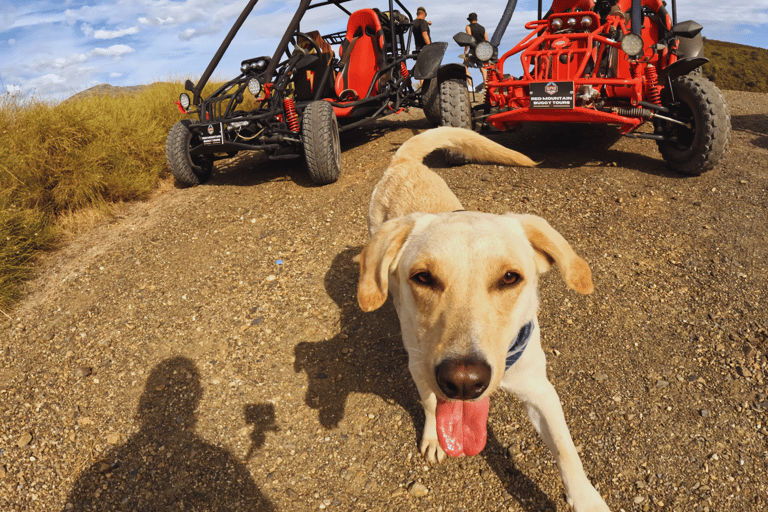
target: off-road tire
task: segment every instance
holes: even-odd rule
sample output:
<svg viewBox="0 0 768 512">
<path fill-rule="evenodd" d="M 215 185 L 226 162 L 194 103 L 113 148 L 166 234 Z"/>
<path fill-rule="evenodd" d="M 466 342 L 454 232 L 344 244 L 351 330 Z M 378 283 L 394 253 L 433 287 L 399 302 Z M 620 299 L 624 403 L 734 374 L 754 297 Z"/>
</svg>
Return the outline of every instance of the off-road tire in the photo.
<svg viewBox="0 0 768 512">
<path fill-rule="evenodd" d="M 210 178 L 213 167 L 212 160 L 202 157 L 192 157 L 189 152 L 194 135 L 188 127 L 193 122 L 187 118 L 174 124 L 169 132 L 166 142 L 166 154 L 167 162 L 171 172 L 178 182 L 187 186 L 194 186 L 204 183 Z"/>
<path fill-rule="evenodd" d="M 661 120 L 657 121 L 657 131 L 668 136 L 676 136 L 678 141 L 657 141 L 658 147 L 663 159 L 675 170 L 688 175 L 699 175 L 713 168 L 724 154 L 730 138 L 731 130 L 731 120 L 725 100 L 718 88 L 711 82 L 700 75 L 688 74 L 672 80 L 672 89 L 675 99 L 680 105 L 678 112 L 672 112 L 676 117 L 687 119 L 693 126 L 692 130 L 682 126 Z"/>
<path fill-rule="evenodd" d="M 326 101 L 315 101 L 308 104 L 303 113 L 301 138 L 303 143 L 305 158 L 311 180 L 316 184 L 321 185 L 333 183 L 338 180 L 341 170 L 341 155 L 338 123 L 332 106 Z"/>
<path fill-rule="evenodd" d="M 437 78 L 429 79 L 423 81 L 421 87 L 421 103 L 424 114 L 429 123 L 435 126 L 440 126 L 442 121 L 440 94 L 440 85 Z"/>
<path fill-rule="evenodd" d="M 446 126 L 463 128 L 471 130 L 473 128 L 471 104 L 466 80 L 453 78 L 443 81 L 440 85 L 441 126 Z M 445 158 L 448 163 L 452 165 L 465 165 L 468 161 L 462 154 L 449 150 L 445 150 Z"/>
<path fill-rule="evenodd" d="M 441 125 L 468 129 L 472 130 L 471 103 L 466 81 L 462 79 L 454 79 L 444 80 L 440 85 L 440 91 Z"/>
</svg>

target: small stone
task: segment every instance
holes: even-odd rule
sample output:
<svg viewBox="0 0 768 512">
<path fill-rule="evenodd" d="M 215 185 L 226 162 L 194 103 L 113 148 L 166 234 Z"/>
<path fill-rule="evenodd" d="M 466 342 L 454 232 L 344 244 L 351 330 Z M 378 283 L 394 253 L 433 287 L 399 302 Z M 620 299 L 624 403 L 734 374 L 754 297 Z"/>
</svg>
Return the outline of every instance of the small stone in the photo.
<svg viewBox="0 0 768 512">
<path fill-rule="evenodd" d="M 5 478 L 7 474 L 7 470 L 5 466 L 0 466 L 0 480 L 4 479 Z"/>
<path fill-rule="evenodd" d="M 417 498 L 422 498 L 427 496 L 429 492 L 425 485 L 415 482 L 409 486 L 408 492 L 413 496 Z"/>
<path fill-rule="evenodd" d="M 668 386 L 670 382 L 660 379 L 656 382 L 656 388 L 663 388 Z"/>
<path fill-rule="evenodd" d="M 74 376 L 79 379 L 82 378 L 90 376 L 92 373 L 92 368 L 88 366 L 81 366 L 77 368 L 76 368 L 74 372 Z"/>
<path fill-rule="evenodd" d="M 736 372 L 741 376 L 747 378 L 752 376 L 752 374 L 750 370 L 742 366 L 737 366 L 736 368 Z"/>
<path fill-rule="evenodd" d="M 110 433 L 107 437 L 107 442 L 112 445 L 117 445 L 120 441 L 120 437 L 121 437 L 119 433 Z"/>
<path fill-rule="evenodd" d="M 33 437 L 30 433 L 26 433 L 21 436 L 17 442 L 17 447 L 22 448 L 26 446 L 32 441 Z"/>
<path fill-rule="evenodd" d="M 266 279 L 267 282 L 275 281 L 276 277 L 275 275 L 269 275 Z"/>
<path fill-rule="evenodd" d="M 297 494 L 293 489 L 289 488 L 287 490 L 286 488 L 286 493 L 289 498 L 289 499 L 294 500 L 299 496 Z"/>
<path fill-rule="evenodd" d="M 645 502 L 645 497 L 641 496 L 636 496 L 633 501 L 634 501 L 635 504 L 639 504 L 643 503 L 644 500 Z"/>
<path fill-rule="evenodd" d="M 709 418 L 710 416 L 710 411 L 707 409 L 701 409 L 699 412 L 701 417 L 704 418 Z"/>
<path fill-rule="evenodd" d="M 392 498 L 396 498 L 401 496 L 405 494 L 405 493 L 402 488 L 399 488 L 393 492 L 390 496 Z"/>
<path fill-rule="evenodd" d="M 608 375 L 605 373 L 595 373 L 593 377 L 597 382 L 602 382 L 608 379 Z"/>
</svg>

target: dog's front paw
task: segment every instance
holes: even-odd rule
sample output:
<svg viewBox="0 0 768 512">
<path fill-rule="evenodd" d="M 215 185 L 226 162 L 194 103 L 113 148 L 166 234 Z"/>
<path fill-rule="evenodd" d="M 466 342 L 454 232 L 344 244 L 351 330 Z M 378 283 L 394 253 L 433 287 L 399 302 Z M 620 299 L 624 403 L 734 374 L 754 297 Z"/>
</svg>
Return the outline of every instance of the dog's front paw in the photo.
<svg viewBox="0 0 768 512">
<path fill-rule="evenodd" d="M 436 437 L 430 438 L 424 435 L 420 445 L 420 452 L 430 465 L 434 465 L 440 463 L 445 459 L 446 455 L 442 448 L 440 447 L 438 439 Z"/>
<path fill-rule="evenodd" d="M 588 488 L 576 495 L 568 497 L 568 502 L 573 508 L 574 512 L 610 512 L 609 508 L 597 490 L 589 484 Z"/>
</svg>

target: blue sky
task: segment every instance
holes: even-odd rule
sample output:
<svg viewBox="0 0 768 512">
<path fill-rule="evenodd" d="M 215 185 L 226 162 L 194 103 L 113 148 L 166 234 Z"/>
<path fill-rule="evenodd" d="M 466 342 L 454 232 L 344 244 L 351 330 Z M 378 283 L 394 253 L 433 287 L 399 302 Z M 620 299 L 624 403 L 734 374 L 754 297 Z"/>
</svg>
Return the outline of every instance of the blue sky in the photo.
<svg viewBox="0 0 768 512">
<path fill-rule="evenodd" d="M 101 83 L 124 86 L 199 77 L 248 0 L 118 0 L 114 1 L 48 0 L 0 0 L 0 91 L 30 93 L 42 99 L 62 100 L 75 93 Z M 704 25 L 704 35 L 708 38 L 768 48 L 768 0 L 678 0 L 678 21 L 692 19 Z M 295 11 L 298 0 L 260 0 L 214 74 L 220 78 L 231 78 L 238 73 L 240 60 L 272 53 L 288 21 Z M 475 10 L 491 36 L 507 0 L 456 3 L 434 0 L 415 0 L 420 3 L 403 2 L 413 13 L 419 4 L 427 9 L 434 40 L 451 42 L 444 62 L 459 62 L 460 48 L 452 42 L 452 35 L 464 29 L 468 13 Z M 500 48 L 509 49 L 525 35 L 524 23 L 535 18 L 536 1 L 520 0 Z M 343 30 L 345 23 L 341 11 L 330 5 L 305 18 L 303 30 L 316 28 L 325 33 Z M 356 0 L 346 5 L 351 9 L 387 6 L 387 0 Z"/>
</svg>

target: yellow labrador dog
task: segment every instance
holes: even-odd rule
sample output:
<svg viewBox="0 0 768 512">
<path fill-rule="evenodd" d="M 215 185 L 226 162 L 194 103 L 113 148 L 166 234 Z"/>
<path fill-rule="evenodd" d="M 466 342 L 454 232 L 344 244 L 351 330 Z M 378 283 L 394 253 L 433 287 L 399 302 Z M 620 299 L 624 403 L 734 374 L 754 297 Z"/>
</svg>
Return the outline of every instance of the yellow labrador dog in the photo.
<svg viewBox="0 0 768 512">
<path fill-rule="evenodd" d="M 566 424 L 558 395 L 546 376 L 546 359 L 540 343 L 538 319 L 538 276 L 556 264 L 569 288 L 585 295 L 593 291 L 590 269 L 561 235 L 539 216 L 510 214 L 500 215 L 463 211 L 459 201 L 441 178 L 422 164 L 423 157 L 437 149 L 447 149 L 474 160 L 528 166 L 535 162 L 474 132 L 458 128 L 443 127 L 420 133 L 401 146 L 372 195 L 368 223 L 371 238 L 360 257 L 359 304 L 366 313 L 381 307 L 390 293 L 399 317 L 404 344 L 409 355 L 409 366 L 427 416 L 419 450 L 431 464 L 444 460 L 445 456 L 477 455 L 485 446 L 490 395 L 499 387 L 520 398 L 534 426 L 556 459 L 569 502 L 576 511 L 608 511 L 607 505 L 588 480 Z"/>
</svg>

